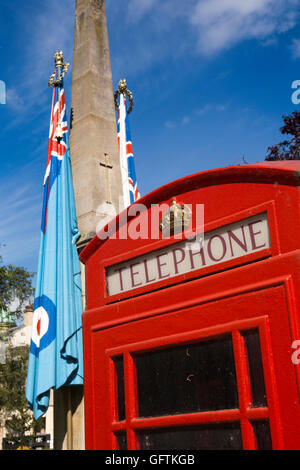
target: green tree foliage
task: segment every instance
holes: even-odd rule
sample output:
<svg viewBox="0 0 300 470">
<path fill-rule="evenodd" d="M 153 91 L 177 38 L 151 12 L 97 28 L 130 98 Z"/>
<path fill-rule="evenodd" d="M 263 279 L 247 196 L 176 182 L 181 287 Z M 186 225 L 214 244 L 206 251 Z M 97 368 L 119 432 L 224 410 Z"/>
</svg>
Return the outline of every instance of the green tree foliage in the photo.
<svg viewBox="0 0 300 470">
<path fill-rule="evenodd" d="M 16 307 L 12 313 L 11 311 L 12 321 L 20 318 L 26 301 L 28 302 L 33 294 L 32 282 L 33 274 L 28 272 L 27 270 L 22 267 L 16 267 L 12 265 L 6 266 L 2 264 L 2 259 L 0 255 L 0 310 L 10 311 L 10 307 L 13 302 Z"/>
<path fill-rule="evenodd" d="M 23 445 L 28 444 L 28 433 L 33 436 L 43 428 L 43 417 L 36 421 L 28 407 L 28 405 L 25 394 L 27 373 L 29 346 L 22 346 L 20 347 L 8 347 L 6 354 L 6 363 L 0 365 L 0 400 L 1 420 L 7 429 L 7 438 L 18 442 L 19 445 Z"/>
<path fill-rule="evenodd" d="M 276 145 L 269 147 L 267 156 L 265 160 L 267 161 L 286 160 L 300 160 L 300 111 L 294 111 L 291 115 L 287 115 L 283 116 L 283 120 L 284 124 L 280 129 L 281 133 L 290 137 Z"/>
</svg>

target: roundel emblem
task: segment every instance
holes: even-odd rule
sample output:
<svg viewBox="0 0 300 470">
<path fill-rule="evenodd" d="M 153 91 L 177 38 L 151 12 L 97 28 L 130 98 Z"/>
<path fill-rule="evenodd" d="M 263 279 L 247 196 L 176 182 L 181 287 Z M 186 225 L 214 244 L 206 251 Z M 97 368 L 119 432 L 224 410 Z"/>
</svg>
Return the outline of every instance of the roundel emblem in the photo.
<svg viewBox="0 0 300 470">
<path fill-rule="evenodd" d="M 32 340 L 35 344 L 38 349 L 40 346 L 40 341 L 47 332 L 49 327 L 49 317 L 47 312 L 42 306 L 37 308 L 34 312 L 33 318 L 32 333 Z"/>
<path fill-rule="evenodd" d="M 53 302 L 49 298 L 45 296 L 40 297 L 35 299 L 33 320 L 30 352 L 36 355 L 42 350 L 52 343 L 55 338 L 56 327 L 55 323 L 56 317 L 56 308 Z"/>
</svg>

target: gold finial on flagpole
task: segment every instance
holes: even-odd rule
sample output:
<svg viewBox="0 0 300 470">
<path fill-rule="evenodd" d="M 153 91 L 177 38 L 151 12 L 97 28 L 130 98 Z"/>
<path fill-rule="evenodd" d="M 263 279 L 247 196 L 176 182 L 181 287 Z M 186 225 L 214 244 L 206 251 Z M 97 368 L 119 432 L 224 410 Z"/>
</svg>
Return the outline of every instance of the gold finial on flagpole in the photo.
<svg viewBox="0 0 300 470">
<path fill-rule="evenodd" d="M 118 86 L 118 90 L 114 93 L 115 105 L 115 106 L 117 110 L 119 106 L 118 103 L 118 95 L 123 94 L 123 95 L 127 95 L 129 99 L 130 105 L 128 108 L 127 113 L 130 114 L 133 108 L 134 104 L 132 92 L 127 88 L 127 83 L 126 79 L 121 79 L 119 82 Z"/>
<path fill-rule="evenodd" d="M 49 87 L 60 86 L 62 80 L 66 74 L 70 65 L 69 63 L 64 62 L 63 53 L 62 51 L 57 51 L 54 56 L 55 66 L 55 71 L 50 77 L 48 84 Z"/>
<path fill-rule="evenodd" d="M 54 138 L 56 138 L 59 143 L 63 136 L 61 121 L 61 92 L 62 80 L 66 74 L 68 70 L 70 64 L 64 62 L 63 53 L 62 51 L 57 51 L 54 56 L 55 66 L 55 71 L 50 77 L 48 84 L 49 87 L 58 87 L 58 119 L 57 126 L 55 131 Z"/>
</svg>

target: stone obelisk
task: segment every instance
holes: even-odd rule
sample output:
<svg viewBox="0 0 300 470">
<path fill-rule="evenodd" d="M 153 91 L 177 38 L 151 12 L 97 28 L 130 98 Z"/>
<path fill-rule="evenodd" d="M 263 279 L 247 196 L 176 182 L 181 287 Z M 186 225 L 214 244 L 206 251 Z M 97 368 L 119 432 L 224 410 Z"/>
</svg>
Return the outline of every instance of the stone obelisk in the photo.
<svg viewBox="0 0 300 470">
<path fill-rule="evenodd" d="M 78 248 L 83 248 L 101 227 L 106 222 L 122 209 L 122 183 L 118 149 L 116 121 L 108 36 L 105 5 L 105 0 L 76 0 L 74 40 L 72 99 L 71 103 L 72 117 L 70 136 L 70 146 L 78 225 L 81 235 Z"/>
</svg>

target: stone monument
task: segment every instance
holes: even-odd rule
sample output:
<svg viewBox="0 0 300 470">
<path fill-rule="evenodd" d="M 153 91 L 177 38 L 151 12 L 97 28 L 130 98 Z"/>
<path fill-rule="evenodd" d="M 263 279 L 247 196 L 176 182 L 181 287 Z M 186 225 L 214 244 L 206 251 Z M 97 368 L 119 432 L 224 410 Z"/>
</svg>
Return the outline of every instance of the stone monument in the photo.
<svg viewBox="0 0 300 470">
<path fill-rule="evenodd" d="M 72 112 L 72 118 L 70 134 L 70 143 L 73 179 L 76 203 L 78 226 L 81 233 L 79 248 L 84 247 L 87 243 L 103 225 L 123 208 L 122 193 L 122 183 L 118 147 L 116 119 L 108 37 L 105 4 L 105 0 L 77 0 L 75 18 L 73 67 L 72 98 L 71 104 Z"/>
</svg>

